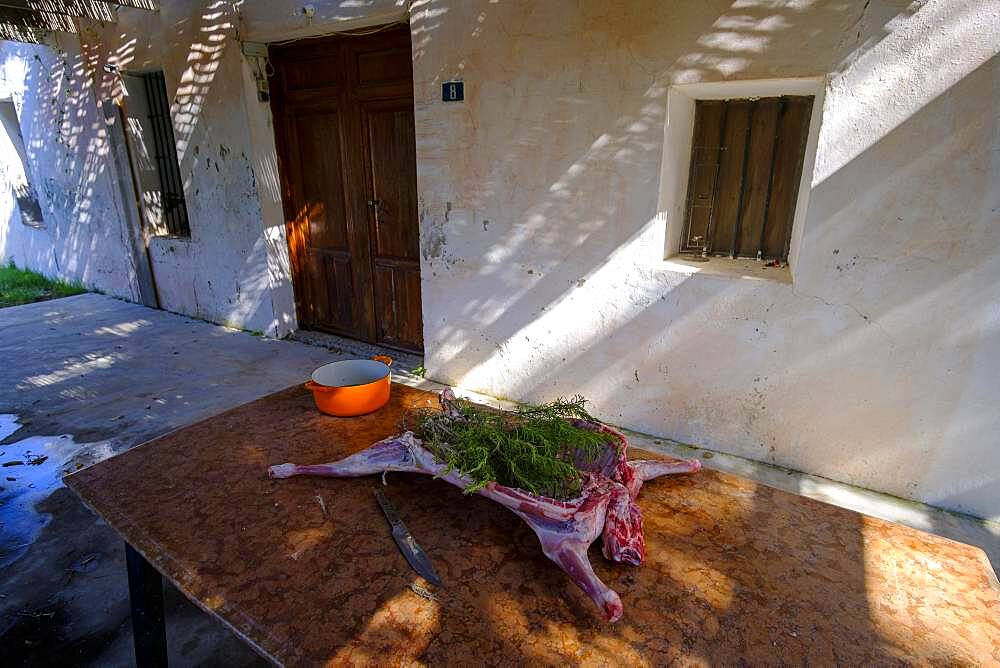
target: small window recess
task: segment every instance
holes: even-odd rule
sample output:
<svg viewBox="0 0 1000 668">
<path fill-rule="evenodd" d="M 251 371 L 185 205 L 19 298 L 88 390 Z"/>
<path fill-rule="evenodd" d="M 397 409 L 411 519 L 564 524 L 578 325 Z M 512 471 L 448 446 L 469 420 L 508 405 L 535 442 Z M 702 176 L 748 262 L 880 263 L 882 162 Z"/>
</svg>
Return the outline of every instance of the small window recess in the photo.
<svg viewBox="0 0 1000 668">
<path fill-rule="evenodd" d="M 789 263 L 795 264 L 815 157 L 825 79 L 765 80 L 674 85 L 669 89 L 659 210 L 666 216 L 665 258 L 667 270 L 791 282 Z"/>
<path fill-rule="evenodd" d="M 791 228 L 804 154 L 813 98 L 808 96 L 780 96 L 754 99 L 698 100 L 695 106 L 695 120 L 683 235 L 680 250 L 682 254 L 752 259 L 779 266 L 787 262 Z"/>
<path fill-rule="evenodd" d="M 0 162 L 0 182 L 6 182 L 11 189 L 19 211 L 22 223 L 26 226 L 38 229 L 44 229 L 45 225 L 36 190 L 32 182 L 30 168 L 16 107 L 11 99 L 0 100 Z"/>
<path fill-rule="evenodd" d="M 123 73 L 122 78 L 126 93 L 127 130 L 133 173 L 140 199 L 145 225 L 150 235 L 184 238 L 190 237 L 190 229 L 170 111 L 169 98 L 162 70 L 140 73 Z"/>
</svg>

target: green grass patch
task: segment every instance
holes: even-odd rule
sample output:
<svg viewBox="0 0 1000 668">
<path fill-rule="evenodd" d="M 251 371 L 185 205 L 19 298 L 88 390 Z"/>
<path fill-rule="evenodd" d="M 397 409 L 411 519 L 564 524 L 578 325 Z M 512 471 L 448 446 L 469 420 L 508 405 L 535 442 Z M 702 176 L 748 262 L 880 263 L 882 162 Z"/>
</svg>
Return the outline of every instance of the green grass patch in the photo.
<svg viewBox="0 0 1000 668">
<path fill-rule="evenodd" d="M 0 308 L 30 303 L 80 294 L 86 292 L 81 284 L 49 279 L 35 272 L 18 268 L 12 263 L 5 265 L 0 265 Z"/>
</svg>

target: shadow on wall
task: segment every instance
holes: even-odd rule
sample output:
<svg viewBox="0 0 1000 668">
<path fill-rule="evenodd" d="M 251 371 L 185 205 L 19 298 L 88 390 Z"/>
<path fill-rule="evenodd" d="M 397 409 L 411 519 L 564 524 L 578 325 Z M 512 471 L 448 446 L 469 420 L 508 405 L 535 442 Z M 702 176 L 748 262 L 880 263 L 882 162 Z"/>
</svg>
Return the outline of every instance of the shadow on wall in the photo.
<svg viewBox="0 0 1000 668">
<path fill-rule="evenodd" d="M 266 242 L 259 225 L 246 224 L 261 219 L 256 182 L 249 152 L 250 141 L 243 118 L 242 60 L 235 42 L 235 11 L 231 3 L 215 1 L 192 9 L 183 3 L 168 3 L 157 13 L 123 9 L 116 25 L 81 20 L 80 35 L 58 35 L 53 48 L 22 45 L 5 47 L 6 71 L 23 71 L 24 102 L 21 122 L 25 130 L 28 157 L 34 168 L 49 229 L 30 233 L 10 224 L 0 238 L 0 255 L 16 255 L 18 262 L 51 274 L 76 279 L 113 295 L 139 300 L 132 274 L 124 209 L 118 190 L 120 179 L 133 179 L 128 167 L 116 165 L 110 150 L 109 130 L 100 112 L 100 101 L 118 98 L 127 107 L 117 75 L 104 72 L 105 63 L 115 63 L 125 72 L 165 71 L 176 143 L 191 225 L 191 239 L 151 237 L 150 252 L 163 308 L 228 324 L 265 331 L 274 330 L 276 317 L 271 304 Z"/>
<path fill-rule="evenodd" d="M 191 7 L 182 2 L 163 6 L 159 14 L 131 12 L 122 18 L 120 27 L 96 30 L 90 39 L 108 61 L 115 62 L 125 71 L 138 72 L 163 69 L 169 96 L 178 158 L 183 181 L 190 225 L 190 238 L 155 237 L 150 240 L 150 252 L 163 308 L 243 328 L 273 332 L 276 326 L 270 294 L 272 280 L 268 272 L 266 240 L 260 225 L 261 214 L 244 105 L 243 63 L 236 40 L 238 8 L 227 2 L 210 2 Z M 103 96 L 119 96 L 117 77 L 104 75 L 99 83 Z M 159 42 L 159 36 L 171 35 L 171 41 Z"/>
<path fill-rule="evenodd" d="M 581 19 L 583 26 L 557 24 L 551 42 L 559 42 L 563 32 L 582 32 L 607 43 L 591 49 L 619 62 L 592 62 L 596 71 L 579 81 L 579 91 L 549 90 L 549 76 L 537 69 L 547 56 L 522 47 L 528 26 L 506 24 L 501 8 L 480 12 L 472 36 L 477 39 L 490 32 L 503 37 L 510 52 L 492 60 L 508 63 L 511 82 L 478 81 L 479 91 L 470 90 L 469 109 L 478 108 L 480 97 L 499 96 L 515 108 L 511 124 L 517 128 L 507 150 L 484 175 L 475 160 L 477 145 L 493 146 L 502 130 L 470 122 L 452 145 L 469 147 L 462 151 L 443 150 L 428 132 L 453 120 L 417 116 L 422 178 L 448 181 L 448 174 L 467 175 L 453 190 L 464 194 L 461 203 L 422 201 L 423 254 L 429 268 L 471 280 L 470 288 L 462 292 L 462 318 L 428 322 L 441 354 L 436 362 L 452 379 L 483 386 L 509 383 L 508 379 L 489 378 L 477 372 L 505 356 L 505 350 L 521 335 L 539 342 L 538 348 L 553 357 L 555 348 L 579 350 L 579 339 L 541 342 L 550 332 L 558 337 L 566 327 L 548 327 L 530 336 L 541 320 L 582 313 L 556 313 L 558 304 L 572 304 L 575 290 L 596 279 L 613 284 L 612 272 L 659 254 L 647 246 L 648 238 L 662 222 L 655 209 L 663 138 L 665 96 L 668 85 L 741 74 L 779 38 L 796 30 L 796 12 L 743 3 L 732 15 L 703 17 L 713 25 L 688 47 L 671 45 L 676 57 L 663 74 L 643 69 L 626 36 L 650 32 L 639 28 L 659 11 L 640 4 L 612 17 L 593 12 Z M 433 0 L 414 7 L 413 37 L 415 61 L 421 60 L 449 10 L 445 3 Z M 653 280 L 626 287 L 657 294 L 627 296 L 638 303 L 622 305 L 619 313 L 595 313 L 589 304 L 578 304 L 578 310 L 606 323 L 648 305 L 662 295 Z M 463 60 L 417 86 L 431 87 L 456 76 L 474 77 L 483 64 L 474 50 Z M 515 220 L 490 220 L 485 211 L 503 202 L 532 202 Z M 585 154 L 574 156 L 558 146 L 551 152 L 547 140 L 554 131 L 571 133 L 569 143 L 590 145 Z M 631 73 L 631 80 L 621 82 L 621 91 L 589 90 L 605 74 L 614 81 L 622 70 Z M 610 334 L 607 328 L 584 320 L 574 332 L 594 332 L 601 340 Z M 531 98 L 541 95 L 556 100 L 542 119 Z M 824 3 L 826 14 L 849 13 L 851 8 L 841 3 Z M 699 33 L 693 25 L 672 24 L 671 34 Z M 521 397 L 532 389 L 527 378 L 511 394 Z M 447 235 L 470 244 L 459 251 L 448 245 Z M 855 12 L 832 21 L 846 26 L 856 21 Z M 538 267 L 516 262 L 524 256 L 538 257 Z M 588 133 L 606 118 L 612 123 L 605 131 Z M 517 71 L 531 72 L 533 79 L 515 79 Z M 573 220 L 572 230 L 555 223 Z M 535 40 L 530 46 L 543 50 L 547 47 Z M 554 182 L 545 179 L 552 172 L 560 175 Z M 604 23 L 624 26 L 612 32 Z M 421 187 L 424 198 L 433 196 Z"/>
<path fill-rule="evenodd" d="M 110 188 L 107 157 L 108 150 L 103 122 L 99 117 L 91 86 L 88 60 L 70 42 L 75 36 L 55 35 L 51 47 L 4 43 L 2 67 L 16 102 L 32 179 L 38 192 L 45 229 L 27 229 L 15 219 L 8 220 L 0 245 L 0 256 L 13 258 L 15 262 L 50 275 L 75 280 L 120 296 L 135 298 L 121 265 L 125 257 L 119 253 L 123 232 Z"/>
<path fill-rule="evenodd" d="M 481 12 L 474 37 L 495 33 L 510 53 L 492 53 L 490 65 L 476 49 L 416 86 L 432 90 L 442 81 L 501 63 L 510 81 L 483 80 L 469 90 L 466 109 L 429 113 L 418 104 L 417 120 L 421 173 L 421 206 L 428 369 L 438 379 L 501 396 L 538 401 L 579 391 L 592 398 L 602 417 L 633 427 L 988 516 L 983 504 L 1000 481 L 981 466 L 996 418 L 983 404 L 995 369 L 996 332 L 983 322 L 985 304 L 995 303 L 996 262 L 981 249 L 998 247 L 990 217 L 988 150 L 973 141 L 989 134 L 974 91 L 996 88 L 996 59 L 983 58 L 977 71 L 950 71 L 926 85 L 877 62 L 859 69 L 895 83 L 879 103 L 889 105 L 917 85 L 926 96 L 920 111 L 895 118 L 842 164 L 818 166 L 795 286 L 667 272 L 660 268 L 663 223 L 655 210 L 668 84 L 731 76 L 750 78 L 817 75 L 792 66 L 796 40 L 823 40 L 802 12 L 742 3 L 737 11 L 703 19 L 713 26 L 656 71 L 642 69 L 637 50 L 650 29 L 636 29 L 637 41 L 601 44 L 594 17 L 582 12 L 590 44 L 579 82 L 569 91 L 562 72 L 539 71 L 540 63 L 564 62 L 527 29 L 541 19 L 516 13 L 523 25 L 511 25 L 501 6 Z M 892 54 L 923 25 L 937 25 L 949 43 L 964 42 L 975 25 L 973 4 L 916 6 L 864 16 L 860 6 L 816 2 L 819 21 L 858 36 L 855 48 L 838 44 L 820 71 L 843 71 L 879 47 Z M 424 58 L 450 8 L 431 1 L 413 16 L 414 58 Z M 851 108 L 820 132 L 823 145 L 857 142 L 849 117 L 872 115 L 869 107 Z M 508 128 L 460 121 L 488 105 L 511 108 Z M 947 192 L 956 154 L 964 156 L 962 188 L 934 201 L 923 190 Z M 592 90 L 606 71 L 635 75 L 614 91 Z M 649 15 L 615 17 L 620 40 Z M 478 156 L 497 144 L 509 147 L 485 172 Z M 433 200 L 435 191 L 463 193 L 458 203 Z M 950 334 L 935 326 L 936 311 L 954 325 Z M 944 37 L 919 42 L 924 50 L 944 48 Z M 698 33 L 690 18 L 676 26 L 677 34 Z M 590 147 L 574 156 L 562 144 Z M 438 137 L 447 130 L 455 138 L 444 145 Z M 873 80 L 860 82 L 867 91 L 881 85 Z M 563 31 L 586 30 L 566 21 Z M 545 112 L 533 100 L 546 95 Z"/>
<path fill-rule="evenodd" d="M 931 100 L 872 145 L 814 187 L 811 206 L 828 213 L 824 220 L 811 220 L 804 240 L 821 254 L 839 255 L 836 241 L 847 236 L 857 240 L 857 250 L 839 262 L 825 264 L 800 291 L 822 291 L 822 299 L 845 311 L 853 324 L 838 337 L 836 349 L 818 349 L 788 361 L 789 383 L 802 384 L 822 368 L 893 388 L 893 403 L 908 408 L 869 447 L 871 460 L 891 470 L 904 465 L 917 472 L 909 485 L 928 484 L 939 490 L 929 501 L 936 506 L 961 509 L 982 507 L 982 499 L 1000 498 L 1000 472 L 982 464 L 993 461 L 997 417 L 986 399 L 995 393 L 995 379 L 1000 372 L 1000 329 L 989 324 L 987 310 L 1000 299 L 996 278 L 1000 273 L 1000 257 L 988 249 L 1000 248 L 1000 230 L 996 225 L 1000 196 L 995 187 L 996 172 L 983 168 L 991 149 L 981 143 L 994 122 L 976 100 L 983 89 L 1000 93 L 1000 58 L 996 55 Z M 870 379 L 861 352 L 885 354 L 889 364 L 877 372 L 895 377 Z M 853 462 L 841 459 L 842 450 L 834 448 L 823 454 L 832 468 L 852 467 Z M 807 408 L 821 416 L 828 411 L 829 397 L 812 397 Z M 926 436 L 901 449 L 898 434 L 915 431 Z M 959 173 L 964 184 L 960 192 L 950 192 L 948 183 Z M 873 278 L 857 284 L 843 278 L 854 271 Z M 862 438 L 849 427 L 839 438 Z M 855 190 L 859 181 L 871 184 L 863 193 Z M 865 210 L 879 212 L 875 223 Z M 834 429 L 834 421 L 827 417 L 827 428 Z M 941 432 L 934 431 L 931 414 Z"/>
<path fill-rule="evenodd" d="M 664 65 L 643 69 L 641 36 L 699 34 L 694 10 L 662 33 L 641 24 L 657 14 L 648 7 L 616 8 L 613 19 L 584 5 L 542 38 L 535 27 L 552 23 L 500 2 L 472 13 L 471 38 L 503 42 L 468 48 L 416 84 L 425 322 L 429 373 L 437 379 L 496 395 L 534 401 L 583 392 L 605 419 L 808 471 L 883 488 L 895 478 L 899 494 L 919 495 L 951 508 L 984 508 L 984 499 L 1000 498 L 997 472 L 984 467 L 996 430 L 996 412 L 983 402 L 997 373 L 997 332 L 988 311 L 998 300 L 996 255 L 975 250 L 997 248 L 996 195 L 990 195 L 989 147 L 972 143 L 990 134 L 981 91 L 997 89 L 997 59 L 981 58 L 975 71 L 947 72 L 943 88 L 919 85 L 885 63 L 876 63 L 868 88 L 890 85 L 912 104 L 912 90 L 923 91 L 922 108 L 892 120 L 843 162 L 814 182 L 796 285 L 664 272 L 660 267 L 663 223 L 656 208 L 666 89 L 672 84 L 718 79 L 811 76 L 845 70 L 879 47 L 892 54 L 923 22 L 944 38 L 926 45 L 964 43 L 974 25 L 972 3 L 867 7 L 859 3 L 799 3 L 802 12 L 778 3 L 739 2 L 721 16 L 700 10 L 708 26 L 692 44 L 660 44 L 680 52 Z M 853 565 L 842 615 L 858 622 L 879 642 L 877 605 L 866 593 L 865 534 L 858 515 L 839 528 L 854 537 L 837 547 Z M 433 44 L 457 7 L 433 0 L 414 5 L 413 45 L 418 77 L 421 60 L 449 47 Z M 791 50 L 826 37 L 815 27 L 825 23 L 836 37 L 830 62 L 798 66 Z M 468 78 L 466 107 L 427 108 L 442 80 Z M 827 145 L 849 141 L 859 118 L 878 112 L 877 106 L 851 109 L 825 130 Z M 947 190 L 935 175 L 958 172 L 969 177 L 951 199 L 927 201 L 928 184 Z M 780 521 L 762 508 L 752 522 L 735 516 L 735 540 L 746 540 L 756 524 Z M 582 36 L 588 40 L 573 63 L 554 46 Z M 736 581 L 737 564 L 724 562 L 715 569 Z M 805 10 L 820 12 L 823 18 L 803 25 Z M 493 126 L 479 121 L 492 106 Z M 618 86 L 598 87 L 607 74 Z"/>
</svg>

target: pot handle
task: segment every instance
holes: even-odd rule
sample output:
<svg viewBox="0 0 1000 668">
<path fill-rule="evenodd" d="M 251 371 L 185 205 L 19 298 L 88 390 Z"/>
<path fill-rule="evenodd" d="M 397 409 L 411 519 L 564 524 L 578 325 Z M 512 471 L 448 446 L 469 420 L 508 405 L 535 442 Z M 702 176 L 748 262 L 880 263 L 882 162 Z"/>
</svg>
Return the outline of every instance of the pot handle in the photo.
<svg viewBox="0 0 1000 668">
<path fill-rule="evenodd" d="M 385 355 L 375 355 L 370 359 L 384 363 L 388 366 L 392 365 L 394 360 L 390 357 Z"/>
<path fill-rule="evenodd" d="M 339 388 L 327 386 L 317 383 L 310 379 L 304 385 L 305 389 L 315 392 L 325 392 L 337 389 Z"/>
</svg>

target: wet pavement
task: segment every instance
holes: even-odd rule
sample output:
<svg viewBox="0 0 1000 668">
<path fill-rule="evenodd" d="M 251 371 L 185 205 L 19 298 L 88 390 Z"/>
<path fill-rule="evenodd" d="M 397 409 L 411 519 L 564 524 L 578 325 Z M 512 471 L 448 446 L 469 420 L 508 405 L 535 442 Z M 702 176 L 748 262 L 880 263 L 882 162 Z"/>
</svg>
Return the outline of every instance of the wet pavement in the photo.
<svg viewBox="0 0 1000 668">
<path fill-rule="evenodd" d="M 61 476 L 83 466 L 84 452 L 90 460 L 98 453 L 97 457 L 110 455 L 109 443 L 76 444 L 71 436 L 66 434 L 55 437 L 33 436 L 0 446 L 0 464 L 3 477 L 0 483 L 0 570 L 21 558 L 51 517 L 36 511 L 35 507 L 62 485 Z M 0 442 L 21 428 L 14 415 L 0 415 Z"/>
<path fill-rule="evenodd" d="M 0 665 L 73 665 L 128 666 L 133 662 L 123 548 L 119 537 L 62 485 L 62 474 L 110 456 L 162 434 L 301 381 L 319 364 L 350 356 L 350 352 L 269 339 L 101 296 L 90 294 L 0 310 L 0 466 L 0 505 Z M 174 665 L 259 665 L 259 658 L 215 621 L 167 587 L 168 647 Z"/>
</svg>

